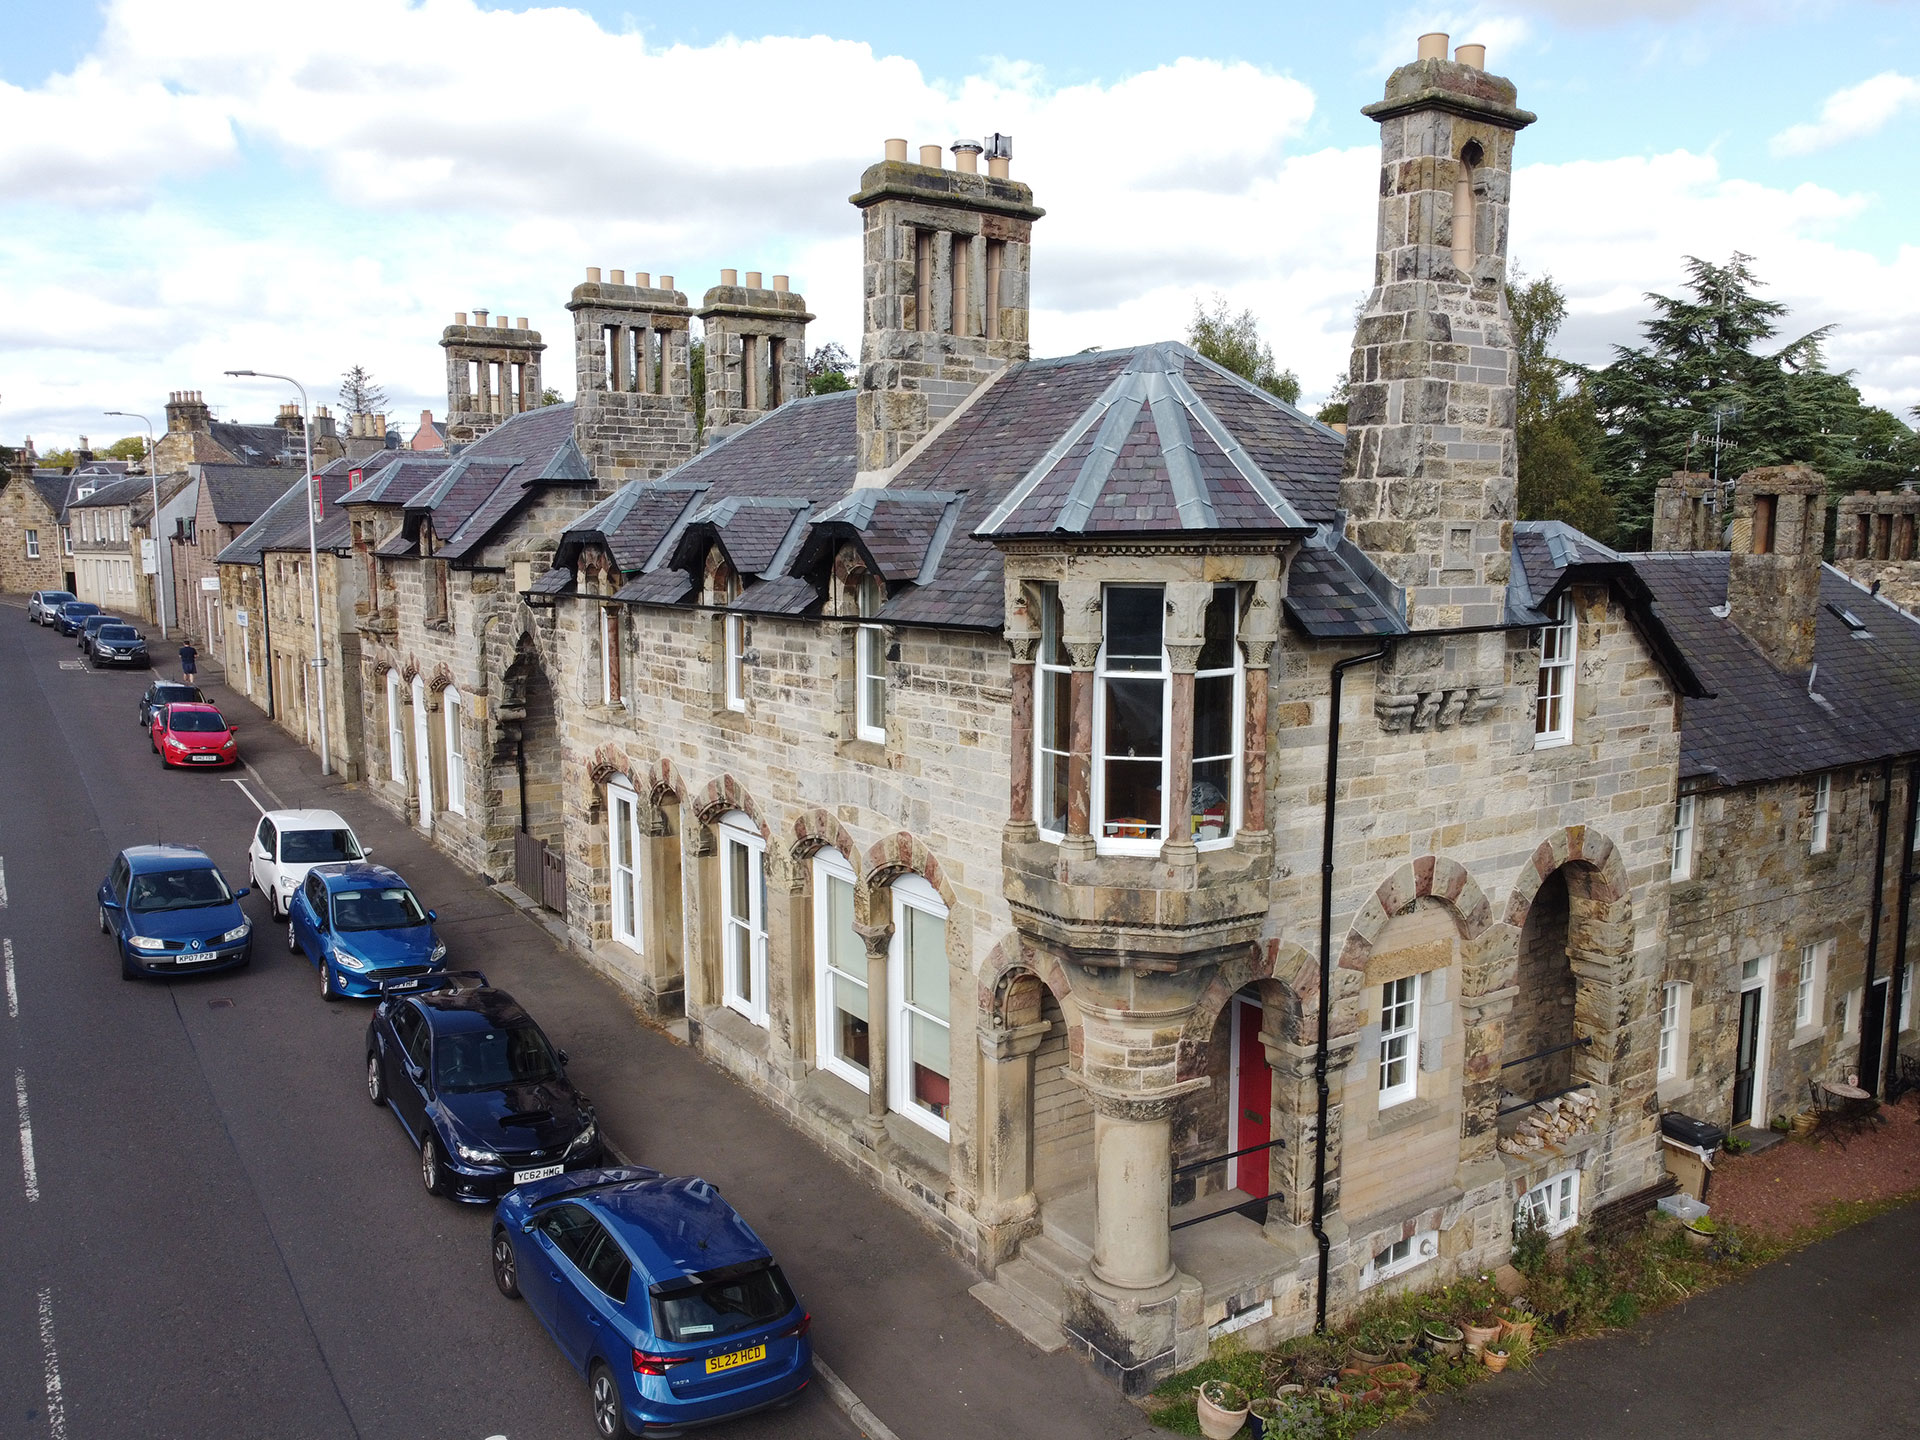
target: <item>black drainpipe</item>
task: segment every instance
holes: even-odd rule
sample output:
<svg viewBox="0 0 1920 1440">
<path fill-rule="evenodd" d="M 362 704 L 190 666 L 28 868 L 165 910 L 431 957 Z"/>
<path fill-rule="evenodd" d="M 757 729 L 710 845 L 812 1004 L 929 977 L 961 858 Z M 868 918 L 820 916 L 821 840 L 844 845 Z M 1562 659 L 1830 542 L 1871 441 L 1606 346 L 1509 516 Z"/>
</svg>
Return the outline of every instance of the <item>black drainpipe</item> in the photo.
<svg viewBox="0 0 1920 1440">
<path fill-rule="evenodd" d="M 1311 1228 L 1318 1245 L 1318 1281 L 1316 1289 L 1316 1331 L 1325 1331 L 1330 1264 L 1330 1241 L 1324 1228 L 1327 1151 L 1326 1144 L 1330 1090 L 1328 1079 L 1331 972 L 1331 911 L 1335 875 L 1334 850 L 1338 759 L 1344 674 L 1347 669 L 1381 660 L 1391 651 L 1391 640 L 1372 651 L 1343 659 L 1333 664 L 1331 676 L 1321 870 L 1318 1023 L 1314 1072 L 1317 1095 L 1317 1119 L 1314 1160 L 1314 1183 Z"/>
<path fill-rule="evenodd" d="M 1909 763 L 1907 778 L 1907 803 L 1901 855 L 1896 934 L 1891 965 L 1891 973 L 1887 1051 L 1883 1072 L 1885 1078 L 1882 1093 L 1889 1101 L 1899 1097 L 1899 1017 L 1907 977 L 1905 972 L 1912 891 L 1916 877 L 1913 862 L 1917 828 L 1920 824 L 1920 760 Z"/>
<path fill-rule="evenodd" d="M 1884 884 L 1884 873 L 1890 817 L 1893 760 L 1883 760 L 1868 945 L 1861 1010 L 1860 1060 L 1862 1085 L 1871 1095 L 1878 1092 L 1878 1075 L 1882 1037 L 1887 1018 L 1884 1007 L 1878 1021 L 1880 1032 L 1872 1034 L 1872 1047 L 1869 1055 L 1869 1015 L 1878 966 Z"/>
<path fill-rule="evenodd" d="M 278 718 L 274 684 L 274 670 L 267 599 L 268 595 L 267 570 L 264 549 L 259 562 L 261 581 L 261 592 L 260 619 L 264 668 L 267 696 L 267 713 L 270 718 Z"/>
</svg>

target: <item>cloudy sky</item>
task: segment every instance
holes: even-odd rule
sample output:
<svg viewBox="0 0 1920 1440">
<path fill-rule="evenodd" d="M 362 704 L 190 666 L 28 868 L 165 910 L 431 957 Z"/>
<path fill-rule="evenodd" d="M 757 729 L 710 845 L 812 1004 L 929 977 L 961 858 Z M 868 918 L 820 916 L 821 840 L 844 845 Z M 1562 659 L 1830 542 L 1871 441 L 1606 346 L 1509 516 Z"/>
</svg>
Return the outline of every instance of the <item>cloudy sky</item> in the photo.
<svg viewBox="0 0 1920 1440">
<path fill-rule="evenodd" d="M 1541 121 L 1519 137 L 1511 251 L 1521 268 L 1555 276 L 1572 300 L 1563 351 L 1596 363 L 1636 336 L 1646 291 L 1675 289 L 1685 256 L 1747 251 L 1800 330 L 1836 323 L 1830 354 L 1874 401 L 1906 411 L 1920 402 L 1920 212 L 1911 157 L 1920 138 L 1920 6 L 1883 0 L 1521 0 L 1473 5 L 1063 3 L 962 8 L 838 2 L 522 5 L 469 0 L 0 0 L 0 439 L 52 445 L 125 433 L 107 408 L 160 414 L 169 389 L 200 388 L 225 419 L 266 419 L 284 397 L 270 384 L 225 379 L 228 367 L 297 374 L 327 404 L 349 364 L 372 369 L 402 420 L 445 407 L 439 331 L 457 309 L 524 315 L 546 335 L 549 383 L 573 391 L 568 292 L 588 264 L 670 274 L 696 299 L 723 266 L 789 273 L 818 316 L 809 340 L 858 346 L 858 216 L 844 201 L 888 135 L 928 143 L 998 131 L 1014 136 L 1014 167 L 1049 213 L 1035 232 L 1035 354 L 1180 337 L 1197 298 L 1218 291 L 1256 312 L 1278 356 L 1317 398 L 1344 367 L 1353 310 L 1370 276 L 1377 134 L 1359 112 L 1428 28 L 1480 43 Z"/>
</svg>

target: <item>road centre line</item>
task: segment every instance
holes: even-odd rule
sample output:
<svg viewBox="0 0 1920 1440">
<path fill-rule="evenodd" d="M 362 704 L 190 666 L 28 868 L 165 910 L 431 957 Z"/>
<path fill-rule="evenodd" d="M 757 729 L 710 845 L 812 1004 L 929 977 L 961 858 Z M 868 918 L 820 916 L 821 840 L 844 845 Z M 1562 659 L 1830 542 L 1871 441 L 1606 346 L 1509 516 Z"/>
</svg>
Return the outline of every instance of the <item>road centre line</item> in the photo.
<svg viewBox="0 0 1920 1440">
<path fill-rule="evenodd" d="M 228 776 L 228 782 L 236 785 L 262 815 L 268 813 L 266 808 L 252 793 L 244 782 Z"/>
<path fill-rule="evenodd" d="M 8 901 L 4 867 L 4 858 L 0 856 L 0 910 L 7 908 Z"/>
<path fill-rule="evenodd" d="M 64 1408 L 64 1388 L 59 1366 L 54 1334 L 51 1290 L 43 1288 L 38 1295 L 38 1325 L 43 1357 L 44 1384 L 46 1393 L 47 1431 L 50 1440 L 65 1440 L 67 1432 Z"/>
<path fill-rule="evenodd" d="M 11 939 L 0 941 L 0 951 L 4 956 L 4 975 L 8 1015 L 10 1019 L 17 1019 L 19 1011 L 14 955 Z"/>
<path fill-rule="evenodd" d="M 16 1068 L 16 1096 L 19 1115 L 19 1132 L 26 1197 L 29 1203 L 37 1202 L 40 1193 L 34 1151 L 24 1069 Z"/>
</svg>

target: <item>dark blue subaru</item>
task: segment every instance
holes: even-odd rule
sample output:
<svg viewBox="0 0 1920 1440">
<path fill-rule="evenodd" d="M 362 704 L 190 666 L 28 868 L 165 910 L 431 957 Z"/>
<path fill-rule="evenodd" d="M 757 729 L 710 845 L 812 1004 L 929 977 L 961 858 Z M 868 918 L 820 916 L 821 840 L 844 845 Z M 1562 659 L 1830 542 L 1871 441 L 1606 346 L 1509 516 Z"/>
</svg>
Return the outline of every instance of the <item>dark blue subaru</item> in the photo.
<svg viewBox="0 0 1920 1440">
<path fill-rule="evenodd" d="M 358 861 L 313 864 L 288 903 L 288 947 L 294 953 L 303 953 L 318 969 L 321 995 L 327 999 L 374 996 L 404 988 L 393 983 L 442 970 L 448 948 L 433 929 L 434 911 L 423 909 L 404 879 L 388 867 Z"/>
<path fill-rule="evenodd" d="M 218 868 L 202 849 L 186 846 L 156 845 L 130 847 L 117 855 L 97 892 L 100 930 L 115 937 L 124 979 L 207 971 L 248 963 L 253 929 L 237 902 L 251 892 L 248 888 L 230 889 Z"/>
<path fill-rule="evenodd" d="M 575 1173 L 517 1187 L 498 1203 L 492 1232 L 492 1266 L 497 1288 L 510 1299 L 524 1298 L 569 1361 L 588 1379 L 594 1426 L 601 1437 L 663 1435 L 791 1402 L 811 1379 L 810 1318 L 762 1240 L 707 1181 L 628 1166 Z"/>
</svg>

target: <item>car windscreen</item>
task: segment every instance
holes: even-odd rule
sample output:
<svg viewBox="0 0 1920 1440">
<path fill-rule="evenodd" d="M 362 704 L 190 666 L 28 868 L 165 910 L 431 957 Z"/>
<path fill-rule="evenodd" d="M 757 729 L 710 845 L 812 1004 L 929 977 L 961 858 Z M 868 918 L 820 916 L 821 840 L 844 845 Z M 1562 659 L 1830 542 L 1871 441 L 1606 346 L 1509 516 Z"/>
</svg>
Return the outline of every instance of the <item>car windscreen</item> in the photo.
<svg viewBox="0 0 1920 1440">
<path fill-rule="evenodd" d="M 362 859 L 362 853 L 350 831 L 345 829 L 313 829 L 282 832 L 280 859 L 285 863 L 310 864 Z"/>
<path fill-rule="evenodd" d="M 130 910 L 143 913 L 194 908 L 229 903 L 232 896 L 220 874 L 211 867 L 138 874 L 133 879 L 128 902 Z"/>
<path fill-rule="evenodd" d="M 559 1064 L 541 1031 L 530 1022 L 438 1036 L 434 1043 L 434 1078 L 437 1088 L 456 1093 L 498 1089 L 520 1084 L 536 1084 L 556 1078 Z"/>
<path fill-rule="evenodd" d="M 139 632 L 130 625 L 102 625 L 98 633 L 99 638 L 105 642 L 130 643 L 141 639 Z"/>
<path fill-rule="evenodd" d="M 42 597 L 42 608 L 57 607 L 63 604 L 72 602 L 75 598 L 69 592 L 58 591 L 44 593 Z"/>
<path fill-rule="evenodd" d="M 224 731 L 228 728 L 219 714 L 203 711 L 175 711 L 168 716 L 168 728 L 176 732 L 189 733 L 211 733 Z"/>
<path fill-rule="evenodd" d="M 204 703 L 205 696 L 195 687 L 161 684 L 154 687 L 150 695 L 150 702 L 155 705 L 163 705 L 173 703 Z"/>
<path fill-rule="evenodd" d="M 650 1287 L 655 1331 L 663 1339 L 674 1341 L 703 1341 L 749 1330 L 775 1322 L 794 1308 L 796 1301 L 778 1266 L 770 1263 L 742 1274 L 690 1278 L 684 1282 L 670 1282 Z"/>
<path fill-rule="evenodd" d="M 387 887 L 336 891 L 333 896 L 334 924 L 339 931 L 391 930 L 426 924 L 428 919 L 410 890 L 404 887 Z"/>
<path fill-rule="evenodd" d="M 84 616 L 98 613 L 99 607 L 91 602 L 71 602 L 61 608 L 70 616 Z"/>
</svg>

